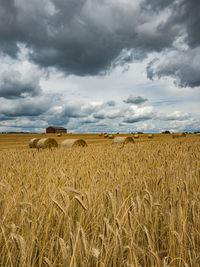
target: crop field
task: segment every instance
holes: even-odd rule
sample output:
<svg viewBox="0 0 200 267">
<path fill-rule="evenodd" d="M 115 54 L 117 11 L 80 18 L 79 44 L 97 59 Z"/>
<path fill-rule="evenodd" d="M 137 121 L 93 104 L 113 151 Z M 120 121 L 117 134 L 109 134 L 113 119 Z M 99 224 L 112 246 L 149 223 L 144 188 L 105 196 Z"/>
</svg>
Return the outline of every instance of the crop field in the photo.
<svg viewBox="0 0 200 267">
<path fill-rule="evenodd" d="M 192 134 L 174 139 L 169 135 L 158 134 L 149 140 L 145 134 L 141 134 L 134 144 L 120 145 L 111 145 L 112 140 L 93 134 L 66 134 L 60 137 L 53 134 L 44 135 L 38 134 L 0 134 L 0 266 L 67 266 L 129 267 L 158 266 L 162 267 L 181 266 L 200 266 L 200 137 Z M 28 145 L 31 138 L 42 138 L 47 136 L 55 138 L 59 144 L 65 139 L 76 138 L 82 138 L 88 143 L 88 147 L 47 149 L 42 150 L 30 149 Z"/>
</svg>

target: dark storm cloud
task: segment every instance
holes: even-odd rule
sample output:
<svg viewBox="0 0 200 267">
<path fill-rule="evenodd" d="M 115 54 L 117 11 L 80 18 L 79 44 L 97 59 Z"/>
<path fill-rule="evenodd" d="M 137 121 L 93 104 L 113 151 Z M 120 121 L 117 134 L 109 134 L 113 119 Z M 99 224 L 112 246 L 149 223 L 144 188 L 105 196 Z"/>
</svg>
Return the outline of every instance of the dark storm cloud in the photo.
<svg viewBox="0 0 200 267">
<path fill-rule="evenodd" d="M 19 50 L 19 44 L 23 42 L 29 50 L 29 59 L 33 61 L 42 67 L 54 67 L 58 70 L 62 71 L 66 74 L 73 74 L 82 76 L 89 75 L 103 74 L 114 66 L 128 63 L 135 59 L 139 60 L 144 58 L 151 52 L 157 52 L 168 51 L 173 47 L 178 38 L 182 37 L 183 43 L 188 44 L 188 63 L 187 65 L 188 71 L 193 76 L 193 67 L 189 51 L 200 46 L 199 24 L 200 18 L 200 0 L 194 0 L 190 1 L 186 0 L 170 1 L 154 0 L 141 0 L 140 6 L 137 1 L 135 2 L 112 1 L 106 0 L 100 1 L 96 0 L 92 1 L 86 0 L 44 0 L 40 1 L 10 0 L 5 1 L 1 0 L 0 5 L 0 51 L 13 57 L 16 57 Z M 198 86 L 198 82 L 190 76 L 190 78 L 175 72 L 174 76 L 178 77 L 180 86 L 186 84 L 194 86 Z M 155 68 L 155 75 L 161 78 L 162 74 L 157 73 Z M 166 71 L 166 75 L 173 75 Z"/>
<path fill-rule="evenodd" d="M 14 0 L 9 0 L 5 1 L 1 0 L 0 3 L 0 53 L 3 53 L 8 54 L 12 57 L 16 57 L 17 53 L 19 49 L 17 45 L 17 35 L 21 40 L 20 30 L 18 27 L 18 23 L 16 22 L 17 14 L 16 8 L 14 2 Z"/>
<path fill-rule="evenodd" d="M 31 96 L 36 96 L 40 94 L 41 93 L 41 89 L 39 83 L 39 79 L 34 76 L 27 78 L 22 76 L 21 72 L 10 70 L 12 71 L 7 71 L 0 74 L 0 97 L 3 97 L 9 99 Z"/>
<path fill-rule="evenodd" d="M 122 102 L 124 102 L 128 104 L 134 104 L 138 105 L 143 103 L 147 101 L 147 99 L 140 96 L 133 97 L 135 96 L 130 95 L 127 99 Z"/>
<path fill-rule="evenodd" d="M 172 54 L 170 53 L 165 54 L 164 60 L 152 60 L 147 67 L 147 76 L 151 79 L 155 77 L 161 78 L 163 76 L 170 76 L 174 78 L 177 85 L 181 87 L 196 87 L 200 85 L 200 59 L 199 55 L 200 49 L 200 36 L 199 32 L 200 20 L 200 0 L 194 0 L 190 1 L 186 0 L 174 1 L 149 0 L 145 2 L 152 9 L 163 10 L 164 4 L 170 10 L 171 14 L 166 21 L 159 26 L 165 32 L 167 36 L 171 35 L 172 31 L 179 29 L 179 34 L 177 35 L 177 39 L 174 39 L 174 45 L 173 49 L 176 49 Z"/>
<path fill-rule="evenodd" d="M 193 87 L 200 86 L 200 46 L 196 48 L 189 51 L 178 51 L 180 52 L 175 51 L 172 53 L 167 55 L 162 59 L 155 59 L 149 63 L 146 69 L 147 71 L 148 78 L 152 79 L 156 77 L 161 78 L 159 77 L 166 76 L 170 76 L 174 78 L 177 85 L 181 87 L 188 87 L 186 86 Z"/>
</svg>

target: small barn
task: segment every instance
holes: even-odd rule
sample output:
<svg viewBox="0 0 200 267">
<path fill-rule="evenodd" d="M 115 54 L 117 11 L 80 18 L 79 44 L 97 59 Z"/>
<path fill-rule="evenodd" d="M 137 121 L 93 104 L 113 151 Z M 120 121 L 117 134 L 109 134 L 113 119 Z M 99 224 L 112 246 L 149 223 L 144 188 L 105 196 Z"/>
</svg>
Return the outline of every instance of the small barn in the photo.
<svg viewBox="0 0 200 267">
<path fill-rule="evenodd" d="M 46 133 L 67 133 L 67 129 L 63 127 L 53 126 L 48 126 L 50 127 L 46 128 Z"/>
</svg>

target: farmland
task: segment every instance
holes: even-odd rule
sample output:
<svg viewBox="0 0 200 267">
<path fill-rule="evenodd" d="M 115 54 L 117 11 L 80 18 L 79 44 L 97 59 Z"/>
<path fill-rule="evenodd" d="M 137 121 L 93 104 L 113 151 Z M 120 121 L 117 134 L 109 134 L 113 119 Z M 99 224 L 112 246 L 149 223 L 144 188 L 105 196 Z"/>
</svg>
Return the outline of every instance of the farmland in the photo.
<svg viewBox="0 0 200 267">
<path fill-rule="evenodd" d="M 200 266 L 200 137 L 193 135 L 188 135 L 182 138 L 172 139 L 171 135 L 156 135 L 150 140 L 144 135 L 140 135 L 133 145 L 111 145 L 112 140 L 93 134 L 67 134 L 60 137 L 53 134 L 44 135 L 38 134 L 0 134 L 0 266 L 122 266 L 126 267 L 141 266 Z M 59 144 L 64 140 L 70 138 L 81 138 L 87 141 L 88 147 L 63 149 L 43 150 L 29 149 L 28 144 L 30 139 L 35 137 L 42 138 L 47 136 L 55 138 Z"/>
</svg>

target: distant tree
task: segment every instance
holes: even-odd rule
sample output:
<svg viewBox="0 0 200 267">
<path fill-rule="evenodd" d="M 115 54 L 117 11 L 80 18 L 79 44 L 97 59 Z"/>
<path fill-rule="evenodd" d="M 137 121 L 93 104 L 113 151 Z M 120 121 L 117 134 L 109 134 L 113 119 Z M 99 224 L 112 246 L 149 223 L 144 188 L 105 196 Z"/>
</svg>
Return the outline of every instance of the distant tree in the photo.
<svg viewBox="0 0 200 267">
<path fill-rule="evenodd" d="M 137 132 L 137 134 L 143 134 L 143 132 Z"/>
<path fill-rule="evenodd" d="M 163 131 L 162 134 L 170 134 L 170 131 L 166 130 L 167 131 Z"/>
</svg>

